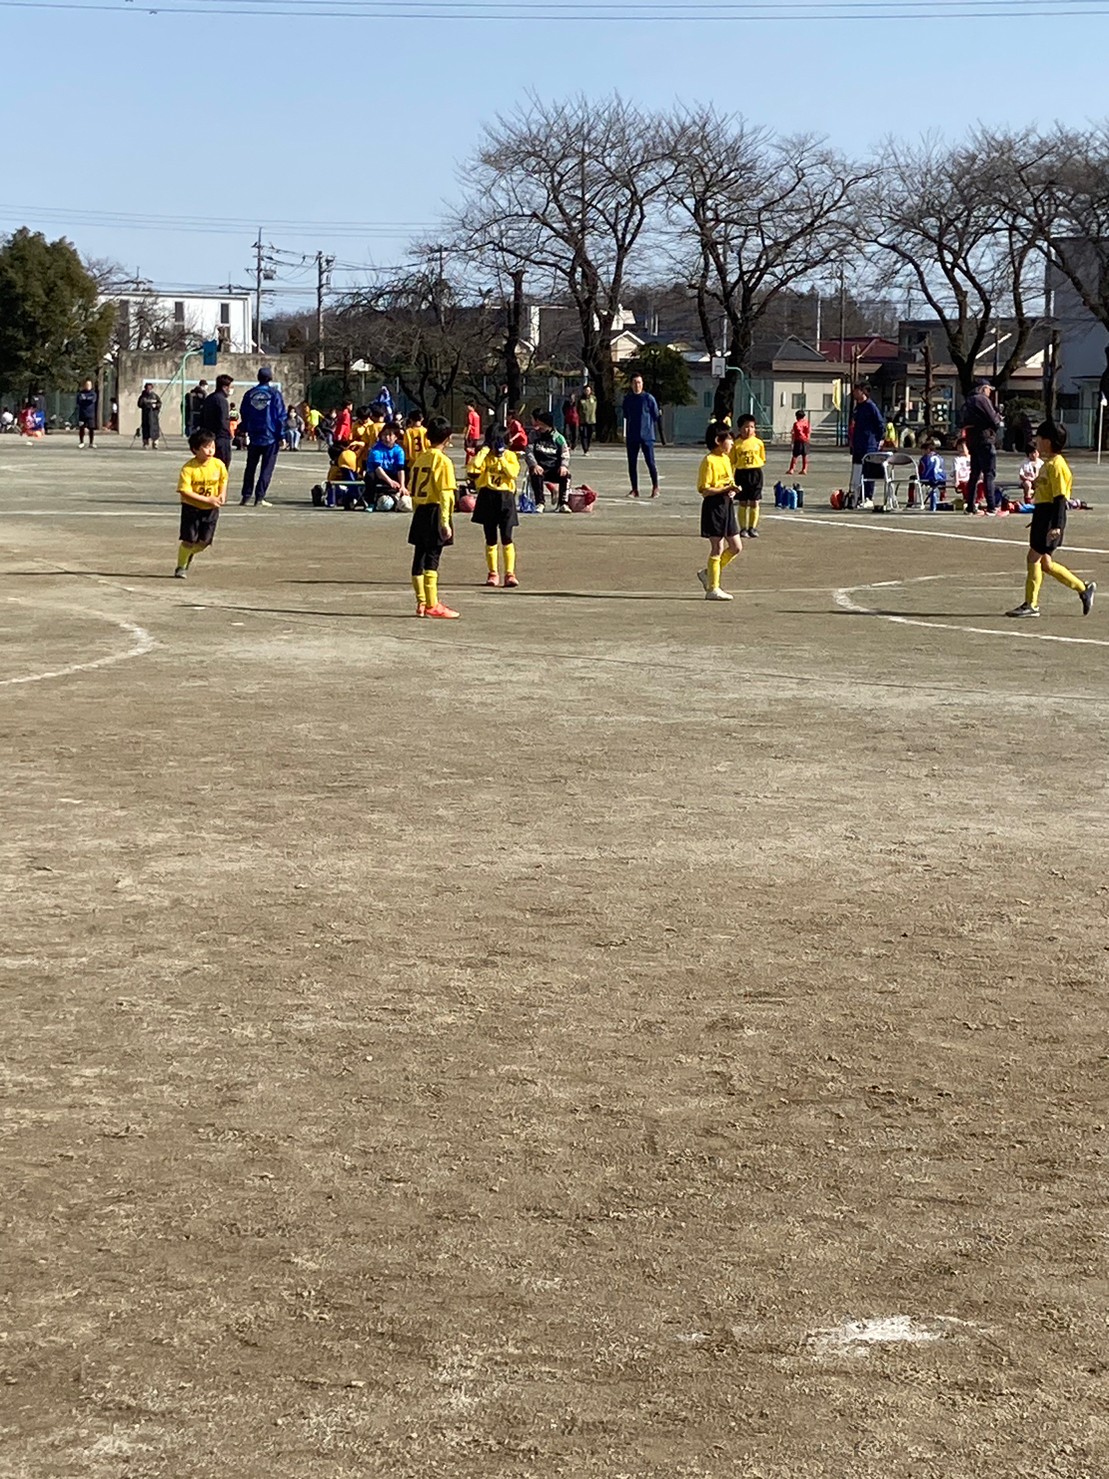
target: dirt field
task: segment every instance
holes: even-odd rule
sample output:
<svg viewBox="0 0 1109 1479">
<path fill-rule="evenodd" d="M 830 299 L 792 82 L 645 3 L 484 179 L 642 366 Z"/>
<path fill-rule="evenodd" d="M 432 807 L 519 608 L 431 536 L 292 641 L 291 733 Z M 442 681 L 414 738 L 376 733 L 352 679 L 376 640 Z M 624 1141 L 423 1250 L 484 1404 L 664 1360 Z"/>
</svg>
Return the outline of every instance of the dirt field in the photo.
<svg viewBox="0 0 1109 1479">
<path fill-rule="evenodd" d="M 806 513 L 763 518 L 763 536 L 726 575 L 732 606 L 701 599 L 692 451 L 664 454 L 664 499 L 629 506 L 615 449 L 577 466 L 604 495 L 596 516 L 523 520 L 518 592 L 485 591 L 480 534 L 465 522 L 443 563 L 442 593 L 464 613 L 455 625 L 412 619 L 405 518 L 311 511 L 304 495 L 323 463 L 314 453 L 281 459 L 272 511 L 230 509 L 186 584 L 172 580 L 179 450 L 157 454 L 0 438 L 0 703 L 4 726 L 3 1325 L 0 1343 L 0 1473 L 7 1479 L 344 1479 L 354 1475 L 702 1479 L 1102 1479 L 1109 1471 L 1106 1170 L 1107 851 L 1104 726 L 1109 702 L 1109 479 L 1077 462 L 1078 489 L 1102 507 L 1071 519 L 1069 563 L 1107 585 L 1090 619 L 1051 581 L 1035 627 L 1000 615 L 1021 597 L 1025 522 L 830 514 L 825 494 L 845 473 L 843 457 L 818 459 Z"/>
</svg>

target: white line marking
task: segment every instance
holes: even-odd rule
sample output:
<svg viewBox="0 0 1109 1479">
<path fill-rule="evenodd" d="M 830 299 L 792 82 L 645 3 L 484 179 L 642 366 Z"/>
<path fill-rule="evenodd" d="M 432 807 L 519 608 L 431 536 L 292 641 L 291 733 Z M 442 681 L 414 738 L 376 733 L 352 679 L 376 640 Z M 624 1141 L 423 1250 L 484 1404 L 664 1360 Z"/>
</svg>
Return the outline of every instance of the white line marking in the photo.
<svg viewBox="0 0 1109 1479">
<path fill-rule="evenodd" d="M 153 636 L 142 627 L 134 623 L 95 612 L 78 610 L 72 613 L 111 623 L 134 638 L 134 644 L 128 651 L 111 654 L 97 659 L 67 665 L 59 669 L 21 676 L 0 679 L 0 686 L 21 685 L 60 678 L 81 672 L 94 670 L 142 656 L 149 652 L 157 645 Z"/>
<path fill-rule="evenodd" d="M 929 630 L 947 630 L 987 636 L 1041 641 L 1075 645 L 1090 645 L 1109 647 L 1109 640 L 1058 635 L 1030 631 L 1022 626 L 1002 629 L 986 628 L 896 615 L 863 606 L 853 599 L 855 593 L 946 579 L 959 579 L 957 575 L 929 575 L 905 580 L 876 582 L 837 589 L 832 593 L 835 605 L 853 614 L 864 615 L 897 624 L 919 627 Z"/>
<path fill-rule="evenodd" d="M 1011 548 L 1018 542 L 1013 539 L 957 533 L 953 531 L 900 527 L 882 522 L 832 520 L 823 518 L 806 521 L 796 519 L 792 516 L 769 514 L 768 518 L 774 521 L 786 522 L 803 529 L 858 529 L 870 532 L 939 538 L 999 545 Z M 1066 544 L 1067 553 L 1084 553 L 1109 556 L 1109 549 L 1094 547 L 1085 547 Z"/>
</svg>

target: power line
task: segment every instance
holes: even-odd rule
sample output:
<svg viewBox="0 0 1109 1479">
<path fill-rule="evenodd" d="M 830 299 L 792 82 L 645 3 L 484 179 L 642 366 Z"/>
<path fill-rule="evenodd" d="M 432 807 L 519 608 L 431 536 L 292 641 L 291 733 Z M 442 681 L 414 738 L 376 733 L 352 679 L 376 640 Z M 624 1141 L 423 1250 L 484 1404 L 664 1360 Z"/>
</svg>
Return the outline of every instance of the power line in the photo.
<svg viewBox="0 0 1109 1479">
<path fill-rule="evenodd" d="M 643 16 L 643 6 L 604 0 L 590 6 L 587 0 L 541 0 L 534 6 L 515 0 L 467 0 L 452 6 L 444 0 L 401 0 L 402 9 L 385 0 L 346 0 L 352 8 L 338 9 L 345 0 L 320 0 L 320 7 L 311 12 L 316 19 L 365 20 L 486 20 L 563 21 L 571 10 L 575 21 L 624 22 L 631 18 L 673 22 L 819 20 L 824 21 L 966 19 L 1094 18 L 1109 15 L 1108 0 L 1073 0 L 1064 8 L 1047 0 L 925 0 L 859 0 L 757 0 L 695 0 L 684 6 L 680 0 L 656 0 L 657 12 Z M 142 14 L 152 17 L 176 16 L 304 18 L 304 5 L 271 0 L 245 0 L 233 7 L 221 2 L 206 6 L 159 0 L 143 9 L 127 4 L 97 3 L 83 4 L 76 0 L 0 0 L 0 8 L 36 11 Z"/>
<path fill-rule="evenodd" d="M 257 222 L 252 223 L 247 219 L 224 218 L 216 222 L 204 217 L 121 212 L 83 208 L 68 209 L 55 206 L 34 206 L 0 203 L 0 220 L 24 221 L 31 218 L 54 224 L 93 228 L 125 227 L 132 229 L 242 236 L 257 231 Z M 272 234 L 295 237 L 335 236 L 346 239 L 375 239 L 390 240 L 415 233 L 440 229 L 436 222 L 321 222 L 269 220 L 266 227 Z"/>
</svg>

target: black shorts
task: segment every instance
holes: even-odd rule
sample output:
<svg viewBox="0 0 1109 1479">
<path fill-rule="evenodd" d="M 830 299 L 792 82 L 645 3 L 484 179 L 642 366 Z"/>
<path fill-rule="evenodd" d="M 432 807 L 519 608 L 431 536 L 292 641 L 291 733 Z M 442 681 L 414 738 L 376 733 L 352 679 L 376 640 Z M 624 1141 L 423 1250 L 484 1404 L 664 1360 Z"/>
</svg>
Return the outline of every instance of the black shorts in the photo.
<svg viewBox="0 0 1109 1479">
<path fill-rule="evenodd" d="M 700 533 L 703 538 L 725 538 L 738 535 L 739 531 L 734 499 L 729 493 L 714 493 L 703 496 L 701 508 Z"/>
<path fill-rule="evenodd" d="M 794 459 L 799 458 L 807 459 L 809 443 L 803 441 L 795 440 L 792 442 L 791 455 Z"/>
<path fill-rule="evenodd" d="M 1041 503 L 1034 506 L 1031 523 L 1030 536 L 1030 549 L 1035 553 L 1041 555 L 1051 555 L 1062 545 L 1066 527 L 1066 510 L 1057 522 L 1053 503 Z M 1048 537 L 1050 531 L 1058 526 L 1060 532 L 1058 540 L 1050 541 Z"/>
<path fill-rule="evenodd" d="M 417 506 L 413 513 L 407 542 L 416 548 L 424 550 L 440 550 L 453 541 L 443 538 L 440 521 L 440 506 L 430 503 Z"/>
<path fill-rule="evenodd" d="M 763 490 L 763 468 L 751 468 L 749 469 L 736 469 L 734 476 L 737 490 L 736 498 L 741 502 L 752 502 L 761 501 Z"/>
<path fill-rule="evenodd" d="M 514 493 L 484 488 L 478 491 L 471 522 L 482 525 L 486 532 L 486 544 L 494 544 L 498 535 L 502 544 L 513 543 L 513 529 L 520 523 Z"/>
<path fill-rule="evenodd" d="M 219 515 L 219 509 L 201 509 L 182 502 L 179 539 L 181 543 L 207 547 L 213 542 Z"/>
</svg>

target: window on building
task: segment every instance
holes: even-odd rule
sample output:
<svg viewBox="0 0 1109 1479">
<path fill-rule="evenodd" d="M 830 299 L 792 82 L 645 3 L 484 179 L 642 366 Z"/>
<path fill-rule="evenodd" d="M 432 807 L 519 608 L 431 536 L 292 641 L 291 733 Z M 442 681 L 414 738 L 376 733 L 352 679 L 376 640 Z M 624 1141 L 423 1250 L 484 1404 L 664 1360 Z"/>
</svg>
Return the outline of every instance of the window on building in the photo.
<svg viewBox="0 0 1109 1479">
<path fill-rule="evenodd" d="M 231 321 L 230 311 L 231 305 L 227 302 L 221 302 L 220 307 L 220 324 L 229 326 Z"/>
<path fill-rule="evenodd" d="M 807 401 L 804 392 L 796 393 L 791 394 L 791 407 L 794 411 L 805 409 Z"/>
<path fill-rule="evenodd" d="M 832 393 L 827 392 L 822 395 L 822 408 L 825 413 L 835 409 L 834 397 Z"/>
<path fill-rule="evenodd" d="M 174 322 L 178 325 L 183 325 L 185 321 L 185 305 L 183 301 L 174 301 Z"/>
<path fill-rule="evenodd" d="M 1080 395 L 1076 393 L 1064 393 L 1060 392 L 1057 397 L 1058 410 L 1063 411 L 1076 412 L 1080 409 L 1081 401 Z"/>
<path fill-rule="evenodd" d="M 711 411 L 714 403 L 714 392 L 710 391 L 705 391 L 703 394 L 703 405 L 704 409 Z"/>
</svg>

